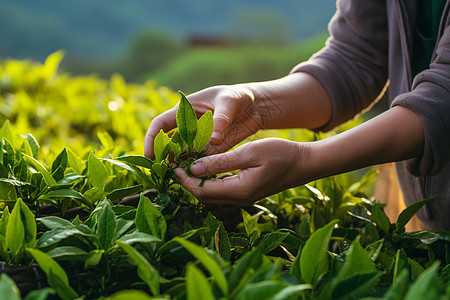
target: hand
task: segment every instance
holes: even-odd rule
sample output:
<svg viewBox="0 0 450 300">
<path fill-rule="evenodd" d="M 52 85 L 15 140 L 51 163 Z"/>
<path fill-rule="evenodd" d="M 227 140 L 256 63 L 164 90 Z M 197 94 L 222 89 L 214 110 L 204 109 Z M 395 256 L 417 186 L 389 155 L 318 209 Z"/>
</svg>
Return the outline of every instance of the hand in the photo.
<svg viewBox="0 0 450 300">
<path fill-rule="evenodd" d="M 197 114 L 201 115 L 209 110 L 213 111 L 214 129 L 211 139 L 206 152 L 208 154 L 220 153 L 229 149 L 247 137 L 255 133 L 262 128 L 262 122 L 261 117 L 257 108 L 253 101 L 255 97 L 251 90 L 243 85 L 234 85 L 232 86 L 219 86 L 206 89 L 190 95 L 188 98 Z M 154 159 L 153 146 L 154 139 L 161 129 L 166 132 L 171 130 L 176 127 L 176 114 L 178 109 L 178 105 L 153 119 L 147 132 L 144 144 L 145 156 Z"/>
<path fill-rule="evenodd" d="M 222 204 L 248 205 L 265 197 L 289 188 L 306 183 L 313 179 L 305 176 L 312 174 L 308 171 L 311 164 L 310 151 L 312 143 L 298 143 L 281 139 L 270 138 L 248 143 L 241 146 L 230 152 L 204 157 L 198 160 L 191 168 L 192 174 L 198 177 L 189 177 L 180 167 L 174 171 L 179 178 L 179 183 L 191 192 L 201 201 L 207 203 Z M 238 174 L 222 179 L 205 180 L 203 187 L 199 186 L 201 182 L 200 178 L 234 170 L 239 170 Z"/>
</svg>

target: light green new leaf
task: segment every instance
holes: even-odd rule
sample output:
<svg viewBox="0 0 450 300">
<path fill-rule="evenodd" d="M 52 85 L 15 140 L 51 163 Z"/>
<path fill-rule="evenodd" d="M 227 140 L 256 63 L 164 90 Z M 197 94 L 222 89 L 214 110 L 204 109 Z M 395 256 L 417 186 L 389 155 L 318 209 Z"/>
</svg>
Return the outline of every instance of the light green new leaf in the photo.
<svg viewBox="0 0 450 300">
<path fill-rule="evenodd" d="M 9 143 L 13 145 L 14 143 L 14 139 L 12 133 L 10 129 L 9 120 L 6 120 L 0 129 L 0 140 L 4 139 L 8 141 Z"/>
<path fill-rule="evenodd" d="M 2 299 L 15 300 L 19 300 L 21 299 L 20 294 L 20 292 L 15 283 L 6 273 L 2 273 L 0 276 L 0 294 L 2 298 Z"/>
<path fill-rule="evenodd" d="M 106 300 L 121 300 L 125 299 L 142 300 L 154 300 L 155 298 L 150 296 L 143 291 L 139 290 L 122 290 L 120 291 L 115 293 L 110 296 L 107 297 Z"/>
<path fill-rule="evenodd" d="M 88 269 L 90 267 L 95 267 L 100 263 L 101 259 L 102 258 L 105 251 L 104 250 L 100 250 L 94 249 L 89 252 L 86 259 L 85 260 L 84 265 L 84 269 Z"/>
<path fill-rule="evenodd" d="M 88 179 L 92 186 L 98 188 L 102 191 L 104 191 L 104 188 L 107 182 L 108 177 L 108 173 L 105 166 L 103 164 L 94 154 L 93 152 L 90 152 L 88 159 Z"/>
<path fill-rule="evenodd" d="M 148 285 L 153 294 L 158 297 L 160 288 L 159 285 L 159 274 L 157 270 L 135 249 L 131 246 L 120 241 L 116 241 L 117 244 L 129 255 L 133 262 L 137 265 L 138 269 L 138 274 L 141 279 Z"/>
<path fill-rule="evenodd" d="M 51 267 L 48 271 L 47 276 L 47 280 L 49 284 L 56 292 L 61 299 L 66 300 L 72 300 L 79 299 L 78 295 L 69 284 L 64 282 L 63 279 L 56 274 L 54 273 L 52 268 Z"/>
<path fill-rule="evenodd" d="M 181 98 L 178 109 L 176 117 L 176 121 L 181 137 L 185 141 L 189 148 L 192 148 L 192 145 L 196 136 L 197 128 L 197 118 L 194 110 L 192 106 L 186 96 L 180 91 Z"/>
<path fill-rule="evenodd" d="M 164 217 L 158 209 L 152 204 L 150 200 L 141 193 L 140 199 L 136 213 L 135 222 L 137 227 L 140 232 L 151 234 L 155 236 L 164 240 L 165 233 L 167 229 L 166 221 Z"/>
<path fill-rule="evenodd" d="M 25 247 L 34 247 L 36 239 L 36 226 L 35 219 L 33 214 L 26 204 L 19 198 L 16 203 L 11 213 L 6 230 L 6 240 L 8 247 L 11 251 L 13 255 L 17 255 L 22 246 Z"/>
<path fill-rule="evenodd" d="M 83 172 L 85 168 L 85 165 L 79 156 L 75 154 L 72 150 L 68 149 L 67 148 L 68 162 L 73 171 L 77 174 L 82 175 Z"/>
<path fill-rule="evenodd" d="M 214 128 L 214 124 L 213 120 L 212 113 L 211 111 L 207 111 L 206 113 L 201 116 L 197 123 L 197 132 L 194 141 L 194 147 L 196 151 L 200 152 L 206 146 L 210 139 Z"/>
<path fill-rule="evenodd" d="M 334 220 L 325 226 L 315 231 L 306 242 L 301 254 L 300 259 L 300 264 L 302 279 L 307 283 L 312 283 L 318 279 L 320 275 L 328 271 L 328 266 L 329 260 L 327 252 L 330 238 L 334 227 L 338 220 Z"/>
<path fill-rule="evenodd" d="M 39 145 L 37 141 L 34 136 L 30 133 L 28 133 L 28 134 L 24 136 L 28 142 L 29 145 L 31 149 L 33 157 L 36 157 L 39 151 L 40 146 Z"/>
<path fill-rule="evenodd" d="M 67 275 L 63 268 L 54 260 L 42 251 L 35 249 L 27 248 L 26 250 L 30 253 L 39 265 L 42 270 L 49 276 L 50 272 L 50 271 L 64 283 L 64 284 L 69 285 L 69 283 Z"/>
<path fill-rule="evenodd" d="M 195 265 L 189 264 L 187 267 L 186 276 L 186 280 L 187 300 L 206 300 L 215 299 L 212 290 L 206 277 Z"/>
<path fill-rule="evenodd" d="M 187 250 L 197 259 L 198 259 L 203 266 L 207 269 L 211 276 L 215 278 L 218 285 L 224 294 L 227 295 L 228 293 L 228 286 L 227 281 L 220 267 L 217 263 L 203 248 L 188 240 L 177 237 L 176 236 L 173 240 L 179 243 Z"/>
<path fill-rule="evenodd" d="M 32 165 L 36 170 L 42 174 L 45 181 L 49 186 L 56 186 L 57 183 L 56 182 L 52 175 L 50 173 L 42 164 L 32 157 L 25 154 L 23 154 L 23 156 L 26 162 Z"/>
<path fill-rule="evenodd" d="M 168 135 L 161 129 L 157 136 L 155 137 L 154 142 L 154 148 L 155 162 L 159 162 L 165 159 L 169 151 L 168 147 L 167 147 L 170 141 L 170 139 Z"/>
</svg>

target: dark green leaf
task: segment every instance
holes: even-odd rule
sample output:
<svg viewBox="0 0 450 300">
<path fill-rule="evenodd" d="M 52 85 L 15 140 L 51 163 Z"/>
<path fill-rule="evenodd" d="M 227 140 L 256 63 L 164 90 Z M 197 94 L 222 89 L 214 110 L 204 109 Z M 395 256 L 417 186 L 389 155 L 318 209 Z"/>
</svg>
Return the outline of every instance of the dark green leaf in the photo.
<svg viewBox="0 0 450 300">
<path fill-rule="evenodd" d="M 148 285 L 154 296 L 158 296 L 160 291 L 159 280 L 159 274 L 157 270 L 136 250 L 131 246 L 119 241 L 115 242 L 129 255 L 133 262 L 137 265 L 138 269 L 138 274 L 141 279 Z"/>
<path fill-rule="evenodd" d="M 136 213 L 135 223 L 139 231 L 153 235 L 164 240 L 165 233 L 167 229 L 166 221 L 164 217 L 161 213 L 151 202 L 148 198 L 141 194 L 140 199 Z"/>
<path fill-rule="evenodd" d="M 162 240 L 152 235 L 145 233 L 137 231 L 135 231 L 131 233 L 126 235 L 121 236 L 118 240 L 125 244 L 131 245 L 137 243 L 142 243 L 146 244 L 155 243 L 160 243 L 163 241 Z"/>
<path fill-rule="evenodd" d="M 178 128 L 180 134 L 183 140 L 185 141 L 189 148 L 192 148 L 192 145 L 196 136 L 197 128 L 197 118 L 194 110 L 192 106 L 186 96 L 180 91 L 181 99 L 179 103 L 179 106 L 176 117 L 176 121 Z"/>
<path fill-rule="evenodd" d="M 333 299 L 344 300 L 359 299 L 370 294 L 371 290 L 375 285 L 378 281 L 382 274 L 382 272 L 376 272 L 374 273 L 356 274 L 352 276 L 347 279 L 340 282 L 333 291 L 332 296 Z"/>
<path fill-rule="evenodd" d="M 113 211 L 109 202 L 105 200 L 102 202 L 103 208 L 99 215 L 98 222 L 97 232 L 96 233 L 99 238 L 99 242 L 103 249 L 107 250 L 110 246 L 113 241 L 113 239 L 116 229 L 116 217 Z"/>
<path fill-rule="evenodd" d="M 275 281 L 262 281 L 264 282 L 251 283 L 247 284 L 240 293 L 236 296 L 236 300 L 255 299 L 270 299 L 286 288 L 288 284 Z"/>
<path fill-rule="evenodd" d="M 388 290 L 384 296 L 384 299 L 389 300 L 403 300 L 407 291 L 410 280 L 409 274 L 407 269 L 403 269 L 397 277 L 393 284 L 392 285 Z"/>
<path fill-rule="evenodd" d="M 143 186 L 141 185 L 130 186 L 132 187 L 119 188 L 114 190 L 106 196 L 108 199 L 114 202 L 122 199 L 128 196 L 134 195 L 143 191 Z"/>
<path fill-rule="evenodd" d="M 52 268 L 50 268 L 47 273 L 47 279 L 49 284 L 56 292 L 61 299 L 66 300 L 71 300 L 78 299 L 79 297 L 77 293 L 71 288 L 69 284 L 62 279 L 57 273 L 54 273 Z"/>
<path fill-rule="evenodd" d="M 64 148 L 61 153 L 59 153 L 57 157 L 54 160 L 52 164 L 51 172 L 53 173 L 54 172 L 60 167 L 62 167 L 63 173 L 67 167 L 68 161 L 68 157 L 67 153 L 66 148 Z"/>
<path fill-rule="evenodd" d="M 390 223 L 388 218 L 381 208 L 380 204 L 376 203 L 375 203 L 372 208 L 372 215 L 374 219 L 375 222 L 378 226 L 385 234 L 389 234 L 389 231 Z"/>
<path fill-rule="evenodd" d="M 338 222 L 334 220 L 322 228 L 316 230 L 306 242 L 304 247 L 301 253 L 300 262 L 300 266 L 301 270 L 302 278 L 306 283 L 311 283 L 315 281 L 324 273 L 328 271 L 328 259 L 329 261 L 327 250 L 328 250 L 329 240 L 334 227 Z"/>
<path fill-rule="evenodd" d="M 288 232 L 274 232 L 267 234 L 261 239 L 260 244 L 261 245 L 263 249 L 263 253 L 266 254 L 273 250 L 279 246 L 280 246 L 283 241 L 289 234 Z"/>
<path fill-rule="evenodd" d="M 262 248 L 260 247 L 256 247 L 251 251 L 247 253 L 235 263 L 234 268 L 230 274 L 229 281 L 230 291 L 233 291 L 237 287 L 239 283 L 246 276 L 246 274 L 250 273 L 254 270 L 258 269 L 261 265 L 263 261 Z"/>
<path fill-rule="evenodd" d="M 377 270 L 374 263 L 371 259 L 366 251 L 362 247 L 359 241 L 359 237 L 353 241 L 348 250 L 347 256 L 343 266 L 342 267 L 339 272 L 339 276 L 344 279 L 359 274 L 371 273 L 375 273 Z"/>
<path fill-rule="evenodd" d="M 64 260 L 75 261 L 82 261 L 86 259 L 88 255 L 86 251 L 74 246 L 60 246 L 62 247 L 57 247 L 45 253 L 49 256 L 54 259 Z"/>
<path fill-rule="evenodd" d="M 417 202 L 409 206 L 404 210 L 403 210 L 399 216 L 395 225 L 396 226 L 396 230 L 398 230 L 404 227 L 414 215 L 416 212 L 433 198 L 429 198 Z"/>
<path fill-rule="evenodd" d="M 231 248 L 229 240 L 228 235 L 224 227 L 222 222 L 220 222 L 215 234 L 215 246 L 217 251 L 220 255 L 225 261 L 229 261 L 231 256 Z"/>
<path fill-rule="evenodd" d="M 439 299 L 439 287 L 438 272 L 439 262 L 435 262 L 432 266 L 428 268 L 424 271 L 422 273 L 409 289 L 404 299 L 406 300 L 425 299 Z"/>
<path fill-rule="evenodd" d="M 368 254 L 372 261 L 375 261 L 377 258 L 383 246 L 384 240 L 385 239 L 381 239 L 367 246 L 365 250 L 366 250 Z"/>
</svg>

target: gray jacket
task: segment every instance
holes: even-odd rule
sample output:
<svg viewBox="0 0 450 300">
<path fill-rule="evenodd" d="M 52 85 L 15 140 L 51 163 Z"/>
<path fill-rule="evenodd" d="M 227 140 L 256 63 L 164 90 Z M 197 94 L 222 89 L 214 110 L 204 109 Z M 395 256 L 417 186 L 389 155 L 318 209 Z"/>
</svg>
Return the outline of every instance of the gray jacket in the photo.
<svg viewBox="0 0 450 300">
<path fill-rule="evenodd" d="M 434 230 L 450 230 L 450 164 L 446 163 L 450 160 L 450 4 L 447 0 L 442 17 L 437 41 L 430 67 L 413 78 L 411 69 L 411 56 L 417 7 L 417 1 L 407 0 L 339 0 L 338 9 L 329 26 L 330 36 L 325 47 L 308 61 L 295 67 L 291 72 L 307 72 L 319 80 L 324 86 L 332 101 L 333 113 L 331 122 L 319 130 L 327 131 L 350 119 L 373 103 L 385 85 L 389 84 L 389 100 L 391 106 L 402 105 L 420 114 L 425 129 L 425 142 L 423 155 L 410 160 L 396 163 L 397 173 L 407 206 L 422 199 L 437 196 L 418 212 L 419 217 L 427 228 Z"/>
</svg>

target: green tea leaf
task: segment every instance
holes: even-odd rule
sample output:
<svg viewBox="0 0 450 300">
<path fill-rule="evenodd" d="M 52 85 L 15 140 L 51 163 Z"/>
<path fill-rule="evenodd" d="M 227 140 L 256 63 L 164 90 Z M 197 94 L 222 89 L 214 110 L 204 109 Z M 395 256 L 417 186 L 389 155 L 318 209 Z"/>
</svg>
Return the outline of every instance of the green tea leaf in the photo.
<svg viewBox="0 0 450 300">
<path fill-rule="evenodd" d="M 148 285 L 154 296 L 158 296 L 160 291 L 159 280 L 159 274 L 157 270 L 136 250 L 131 246 L 120 241 L 116 241 L 117 244 L 129 255 L 133 262 L 137 265 L 138 269 L 138 274 L 141 279 Z"/>
<path fill-rule="evenodd" d="M 54 260 L 42 251 L 35 249 L 27 248 L 26 250 L 30 253 L 39 265 L 42 270 L 49 276 L 50 272 L 50 271 L 65 284 L 69 286 L 69 283 L 67 275 L 63 268 Z"/>
<path fill-rule="evenodd" d="M 385 234 L 389 234 L 389 231 L 390 223 L 388 218 L 381 208 L 380 204 L 376 203 L 375 203 L 372 208 L 372 215 L 374 219 L 375 222 L 378 226 Z"/>
<path fill-rule="evenodd" d="M 138 178 L 145 182 L 148 188 L 152 188 L 156 185 L 137 167 L 133 164 L 128 162 L 126 163 L 121 162 L 121 161 L 103 158 L 100 159 L 106 161 L 107 161 L 112 164 L 120 167 L 126 170 L 127 170 L 133 174 Z"/>
<path fill-rule="evenodd" d="M 53 289 L 49 287 L 47 288 L 40 288 L 42 289 L 32 291 L 28 293 L 24 300 L 45 300 L 49 298 L 49 295 L 51 295 L 55 293 Z"/>
<path fill-rule="evenodd" d="M 0 294 L 3 299 L 14 300 L 19 300 L 21 299 L 20 294 L 20 292 L 15 283 L 6 273 L 2 273 L 0 276 Z"/>
<path fill-rule="evenodd" d="M 166 220 L 159 210 L 152 204 L 150 200 L 141 193 L 140 200 L 136 213 L 135 223 L 139 231 L 153 235 L 164 240 L 164 238 L 167 228 Z"/>
<path fill-rule="evenodd" d="M 289 234 L 288 232 L 280 232 L 276 231 L 265 235 L 261 240 L 260 243 L 263 248 L 263 253 L 266 254 L 273 250 L 279 246 L 280 246 L 283 241 Z"/>
<path fill-rule="evenodd" d="M 206 113 L 201 116 L 197 123 L 197 130 L 193 145 L 194 145 L 195 150 L 199 152 L 202 151 L 209 141 L 211 137 L 214 127 L 213 119 L 211 110 L 206 112 Z"/>
<path fill-rule="evenodd" d="M 154 300 L 155 298 L 150 296 L 143 291 L 139 290 L 122 290 L 120 291 L 115 293 L 107 297 L 106 300 L 121 300 L 125 299 L 140 300 Z"/>
<path fill-rule="evenodd" d="M 62 152 L 56 157 L 52 164 L 52 168 L 51 169 L 52 173 L 56 171 L 59 167 L 62 167 L 63 171 L 66 169 L 68 162 L 68 157 L 67 152 L 65 147 Z"/>
<path fill-rule="evenodd" d="M 61 246 L 53 249 L 45 253 L 49 256 L 54 259 L 73 261 L 83 261 L 87 258 L 88 254 L 85 250 L 79 248 L 74 246 Z"/>
<path fill-rule="evenodd" d="M 403 269 L 397 277 L 384 296 L 384 299 L 389 300 L 403 300 L 407 291 L 410 280 L 409 273 L 407 269 Z"/>
<path fill-rule="evenodd" d="M 49 186 L 56 186 L 57 183 L 53 177 L 44 166 L 35 159 L 32 157 L 25 154 L 23 154 L 23 157 L 27 163 L 31 164 L 36 170 L 42 174 L 45 181 Z"/>
<path fill-rule="evenodd" d="M 6 120 L 0 129 L 0 140 L 4 139 L 8 141 L 10 144 L 14 144 L 14 139 L 11 131 L 10 126 L 9 120 Z"/>
<path fill-rule="evenodd" d="M 404 227 L 415 214 L 416 212 L 433 198 L 429 198 L 414 203 L 402 211 L 397 220 L 395 226 L 397 231 Z"/>
<path fill-rule="evenodd" d="M 220 222 L 215 234 L 215 246 L 217 251 L 220 255 L 225 261 L 229 261 L 231 256 L 231 248 L 229 240 L 228 235 L 224 227 L 222 222 Z"/>
<path fill-rule="evenodd" d="M 371 259 L 366 251 L 361 247 L 358 236 L 352 243 L 349 248 L 347 256 L 343 266 L 342 267 L 339 272 L 339 276 L 344 279 L 359 274 L 371 273 L 375 273 L 377 270 L 374 263 Z"/>
<path fill-rule="evenodd" d="M 120 161 L 137 166 L 142 167 L 149 169 L 151 169 L 152 166 L 154 162 L 148 158 L 144 156 L 136 155 L 130 155 L 126 156 L 122 156 L 115 158 L 115 160 Z"/>
<path fill-rule="evenodd" d="M 142 243 L 146 244 L 155 243 L 160 243 L 163 241 L 162 240 L 152 235 L 145 233 L 137 231 L 133 231 L 135 232 L 121 236 L 118 240 L 126 244 L 131 245 L 137 243 Z"/>
<path fill-rule="evenodd" d="M 332 299 L 344 300 L 351 299 L 359 299 L 370 294 L 371 290 L 375 285 L 383 273 L 381 272 L 374 272 L 376 273 L 355 274 L 347 279 L 340 282 L 335 288 L 332 293 Z"/>
<path fill-rule="evenodd" d="M 96 267 L 100 262 L 105 252 L 104 250 L 100 250 L 94 249 L 89 252 L 86 259 L 85 260 L 84 265 L 84 269 L 87 269 L 91 267 Z"/>
<path fill-rule="evenodd" d="M 381 239 L 367 246 L 366 249 L 365 249 L 372 261 L 375 261 L 377 258 L 383 246 L 384 240 L 385 239 Z"/>
<path fill-rule="evenodd" d="M 439 299 L 439 285 L 438 274 L 439 262 L 435 262 L 432 266 L 423 271 L 417 279 L 409 289 L 404 299 L 406 300 L 425 299 Z"/>
<path fill-rule="evenodd" d="M 235 300 L 256 299 L 272 299 L 276 295 L 286 288 L 288 284 L 275 281 L 261 281 L 263 282 L 251 283 L 247 284 L 240 293 L 236 296 Z"/>
<path fill-rule="evenodd" d="M 244 278 L 250 273 L 254 270 L 258 269 L 261 265 L 263 261 L 262 247 L 256 247 L 251 251 L 247 253 L 235 263 L 234 268 L 230 274 L 229 281 L 230 291 L 234 291 L 239 284 L 242 280 Z"/>
<path fill-rule="evenodd" d="M 324 273 L 328 271 L 329 258 L 327 252 L 330 238 L 334 227 L 338 221 L 334 220 L 329 223 L 325 226 L 315 231 L 306 242 L 304 247 L 301 253 L 300 260 L 300 266 L 301 270 L 302 278 L 306 283 L 310 283 L 314 282 Z"/>
<path fill-rule="evenodd" d="M 29 133 L 23 137 L 27 138 L 26 139 L 30 147 L 32 152 L 32 155 L 35 159 L 38 153 L 40 147 L 37 141 L 34 136 L 30 133 Z"/>
<path fill-rule="evenodd" d="M 216 281 L 222 292 L 226 295 L 228 294 L 228 286 L 227 281 L 220 267 L 215 260 L 211 258 L 209 254 L 201 247 L 185 239 L 180 238 L 175 236 L 174 240 L 181 244 L 184 248 L 190 252 L 194 257 L 200 261 L 200 262 L 216 280 Z"/>
<path fill-rule="evenodd" d="M 312 289 L 312 285 L 308 284 L 302 284 L 298 285 L 295 285 L 289 286 L 283 289 L 273 296 L 272 300 L 278 300 L 291 299 L 298 298 L 300 294 L 301 295 L 303 291 Z"/>
<path fill-rule="evenodd" d="M 10 181 L 9 181 L 4 180 L 0 181 L 0 200 L 16 200 L 17 198 L 16 188 L 14 186 Z"/>
<path fill-rule="evenodd" d="M 187 266 L 186 277 L 186 282 L 187 300 L 206 300 L 215 299 L 211 288 L 208 281 L 205 276 L 195 265 L 190 264 Z"/>
<path fill-rule="evenodd" d="M 408 257 L 408 263 L 411 269 L 411 275 L 413 280 L 416 280 L 424 270 L 424 268 L 416 261 Z"/>
<path fill-rule="evenodd" d="M 165 159 L 169 151 L 168 147 L 167 147 L 170 141 L 170 139 L 168 135 L 161 129 L 157 136 L 155 137 L 154 142 L 154 148 L 155 162 L 160 162 Z"/>
<path fill-rule="evenodd" d="M 186 96 L 180 91 L 181 98 L 178 109 L 176 117 L 176 121 L 178 128 L 180 134 L 183 140 L 185 141 L 189 148 L 192 148 L 193 143 L 196 136 L 197 128 L 197 118 L 194 110 L 192 106 Z"/>
<path fill-rule="evenodd" d="M 85 165 L 79 156 L 75 154 L 72 150 L 68 149 L 67 150 L 68 162 L 73 171 L 77 174 L 82 175 L 85 168 Z"/>
<path fill-rule="evenodd" d="M 13 255 L 17 255 L 22 247 L 35 247 L 37 229 L 36 226 L 34 215 L 25 203 L 19 198 L 16 203 L 11 213 L 6 230 L 6 236 L 5 236 L 8 247 L 11 251 Z"/>
<path fill-rule="evenodd" d="M 73 229 L 77 227 L 70 222 L 62 218 L 54 216 L 48 216 L 46 217 L 38 218 L 35 220 L 42 222 L 47 228 L 52 229 L 60 228 L 67 229 Z"/>
<path fill-rule="evenodd" d="M 95 187 L 99 189 L 103 192 L 108 179 L 108 173 L 105 167 L 101 161 L 95 156 L 93 152 L 90 152 L 88 159 L 88 179 L 93 188 L 94 187 Z"/>
<path fill-rule="evenodd" d="M 70 285 L 63 280 L 59 275 L 54 273 L 52 268 L 51 267 L 48 271 L 47 276 L 47 280 L 49 284 L 56 292 L 61 299 L 66 300 L 70 300 L 79 299 L 79 298 L 78 294 L 74 291 Z"/>
<path fill-rule="evenodd" d="M 113 240 L 116 229 L 116 217 L 113 211 L 109 202 L 105 200 L 101 203 L 103 207 L 100 213 L 98 220 L 98 225 L 96 234 L 99 238 L 100 244 L 104 250 L 108 250 Z"/>
<path fill-rule="evenodd" d="M 143 186 L 141 185 L 135 185 L 135 186 L 119 188 L 114 190 L 111 192 L 106 196 L 109 200 L 113 202 L 119 200 L 120 200 L 128 196 L 135 195 L 138 193 L 143 192 Z"/>
<path fill-rule="evenodd" d="M 257 222 L 249 213 L 242 209 L 242 213 L 245 230 L 250 239 L 252 244 L 256 240 L 260 237 L 261 231 L 261 230 Z"/>
</svg>

